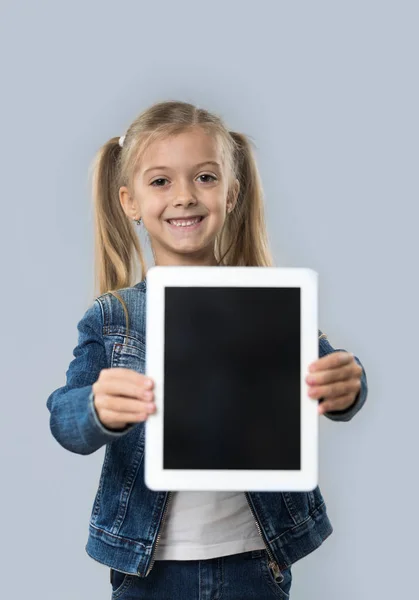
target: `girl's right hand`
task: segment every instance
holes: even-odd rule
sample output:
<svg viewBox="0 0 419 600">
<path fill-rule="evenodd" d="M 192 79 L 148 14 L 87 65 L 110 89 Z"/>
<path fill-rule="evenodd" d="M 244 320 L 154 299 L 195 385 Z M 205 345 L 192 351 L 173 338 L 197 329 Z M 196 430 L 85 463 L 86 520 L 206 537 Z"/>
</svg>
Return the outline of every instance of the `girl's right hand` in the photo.
<svg viewBox="0 0 419 600">
<path fill-rule="evenodd" d="M 123 429 L 127 424 L 145 421 L 150 414 L 155 412 L 154 396 L 153 391 L 154 383 L 150 378 L 131 369 L 119 367 L 114 367 L 106 369 L 102 369 L 97 380 L 92 386 L 94 407 L 102 424 L 109 429 Z"/>
</svg>

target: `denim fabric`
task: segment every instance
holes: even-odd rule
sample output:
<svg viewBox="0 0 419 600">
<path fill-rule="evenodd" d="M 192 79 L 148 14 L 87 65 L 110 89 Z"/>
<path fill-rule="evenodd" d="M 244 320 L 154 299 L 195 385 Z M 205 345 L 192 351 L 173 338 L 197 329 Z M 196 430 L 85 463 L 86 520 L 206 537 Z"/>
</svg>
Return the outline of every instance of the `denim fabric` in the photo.
<svg viewBox="0 0 419 600">
<path fill-rule="evenodd" d="M 146 487 L 144 480 L 144 423 L 132 424 L 119 431 L 111 431 L 101 424 L 94 408 L 92 386 L 103 368 L 124 367 L 145 373 L 145 331 L 146 281 L 131 287 L 118 290 L 116 296 L 109 292 L 98 297 L 87 310 L 78 324 L 78 343 L 73 352 L 74 356 L 66 373 L 66 384 L 51 393 L 47 401 L 50 417 L 50 430 L 60 445 L 72 452 L 87 455 L 105 446 L 105 454 L 97 490 L 92 507 L 86 551 L 92 558 L 116 570 L 143 577 L 148 576 L 169 493 L 165 491 L 155 492 Z M 332 530 L 320 488 L 308 492 L 247 492 L 246 496 L 267 548 L 282 571 L 317 548 L 331 534 Z M 367 398 L 367 379 L 363 369 L 361 389 L 353 406 L 345 412 L 325 413 L 332 420 L 349 421 L 360 409 Z M 336 351 L 324 337 L 319 342 L 319 357 Z M 126 314 L 117 294 L 124 300 L 128 311 Z"/>
<path fill-rule="evenodd" d="M 209 560 L 185 561 L 157 561 L 148 578 L 140 578 L 134 575 L 127 575 L 118 571 L 111 571 L 111 600 L 225 600 L 265 600 L 274 599 L 289 600 L 292 580 L 291 568 L 285 569 L 275 578 L 269 566 L 269 560 L 266 552 L 262 550 L 254 551 Z"/>
</svg>

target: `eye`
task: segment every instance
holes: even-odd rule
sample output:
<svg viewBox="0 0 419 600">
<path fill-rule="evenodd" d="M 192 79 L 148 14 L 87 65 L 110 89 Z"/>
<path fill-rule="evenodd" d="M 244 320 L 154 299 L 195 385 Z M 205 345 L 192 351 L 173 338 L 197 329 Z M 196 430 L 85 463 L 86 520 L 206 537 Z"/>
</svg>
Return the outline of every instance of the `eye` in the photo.
<svg viewBox="0 0 419 600">
<path fill-rule="evenodd" d="M 203 174 L 198 177 L 198 179 L 199 179 L 203 177 L 206 178 L 210 178 L 211 181 L 206 180 L 207 181 L 201 181 L 204 183 L 210 183 L 212 181 L 216 181 L 218 179 L 212 175 L 208 174 Z"/>
<path fill-rule="evenodd" d="M 169 181 L 165 178 L 159 178 L 155 180 L 149 185 L 156 187 L 163 187 L 159 182 L 165 182 Z"/>
</svg>

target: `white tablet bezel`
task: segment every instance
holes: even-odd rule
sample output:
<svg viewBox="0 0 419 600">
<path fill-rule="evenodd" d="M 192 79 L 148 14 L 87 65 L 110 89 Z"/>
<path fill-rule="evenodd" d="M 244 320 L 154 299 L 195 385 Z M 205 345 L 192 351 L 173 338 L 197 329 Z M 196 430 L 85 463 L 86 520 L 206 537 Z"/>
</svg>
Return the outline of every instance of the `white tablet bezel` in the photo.
<svg viewBox="0 0 419 600">
<path fill-rule="evenodd" d="M 312 491 L 318 483 L 318 402 L 309 397 L 305 376 L 311 363 L 318 359 L 318 275 L 314 270 L 303 268 L 244 267 L 171 267 L 152 267 L 147 274 L 146 347 L 146 374 L 154 380 L 156 412 L 148 417 L 145 426 L 145 483 L 151 490 L 196 491 L 212 490 L 227 491 Z M 187 287 L 300 287 L 301 294 L 301 470 L 193 470 L 163 469 L 164 353 L 164 299 L 166 286 Z"/>
</svg>

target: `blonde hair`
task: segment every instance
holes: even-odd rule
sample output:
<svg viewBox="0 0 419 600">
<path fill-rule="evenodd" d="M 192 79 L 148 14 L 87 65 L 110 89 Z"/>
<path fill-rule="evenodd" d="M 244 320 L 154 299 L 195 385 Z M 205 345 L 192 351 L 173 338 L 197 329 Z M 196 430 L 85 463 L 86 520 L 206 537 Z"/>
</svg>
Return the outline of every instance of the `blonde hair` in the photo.
<svg viewBox="0 0 419 600">
<path fill-rule="evenodd" d="M 128 186 L 129 194 L 133 195 L 135 173 L 142 155 L 149 144 L 158 138 L 179 133 L 196 126 L 215 136 L 221 143 L 222 153 L 231 174 L 230 192 L 235 178 L 240 181 L 240 190 L 235 208 L 227 217 L 214 247 L 218 264 L 233 266 L 272 266 L 272 258 L 269 248 L 264 215 L 263 192 L 255 157 L 249 140 L 246 135 L 228 130 L 220 117 L 188 103 L 177 101 L 168 101 L 154 104 L 139 115 L 127 129 L 122 148 L 119 144 L 119 137 L 112 138 L 101 147 L 92 163 L 93 179 L 92 183 L 95 231 L 95 287 L 99 294 L 134 285 L 136 266 L 140 266 L 142 280 L 146 274 L 146 267 L 139 239 L 133 222 L 125 213 L 119 200 L 119 187 Z"/>
</svg>

